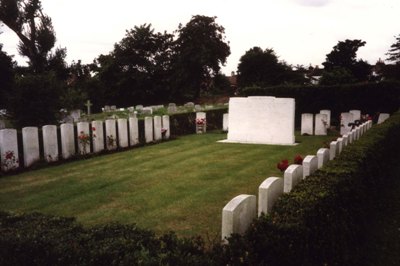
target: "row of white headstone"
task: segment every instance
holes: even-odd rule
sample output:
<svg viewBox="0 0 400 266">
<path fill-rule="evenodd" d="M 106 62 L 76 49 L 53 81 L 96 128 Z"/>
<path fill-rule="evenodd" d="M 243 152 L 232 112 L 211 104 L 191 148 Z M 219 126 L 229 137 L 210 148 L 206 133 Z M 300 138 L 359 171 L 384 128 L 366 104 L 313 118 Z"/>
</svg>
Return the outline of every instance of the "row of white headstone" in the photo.
<svg viewBox="0 0 400 266">
<path fill-rule="evenodd" d="M 139 135 L 138 120 L 135 116 L 128 119 L 111 119 L 104 121 L 81 122 L 77 123 L 77 135 L 74 131 L 74 125 L 70 123 L 60 124 L 61 138 L 61 154 L 59 154 L 57 127 L 56 125 L 46 125 L 42 127 L 44 160 L 48 162 L 58 161 L 60 157 L 64 159 L 67 159 L 76 154 L 86 154 L 90 153 L 90 140 L 93 147 L 92 152 L 97 153 L 103 150 L 114 150 L 118 147 L 125 148 L 139 144 Z M 2 171 L 8 171 L 20 167 L 18 152 L 17 130 L 13 129 L 2 129 L 0 132 L 0 159 Z M 170 119 L 168 115 L 163 116 L 145 117 L 144 122 L 145 142 L 148 143 L 160 141 L 163 139 L 169 139 L 170 135 Z M 39 136 L 37 127 L 26 127 L 22 129 L 22 142 L 24 163 L 20 166 L 28 167 L 40 160 Z M 86 138 L 86 141 L 80 141 L 80 137 Z M 76 153 L 75 144 L 79 147 Z M 103 127 L 103 122 L 105 125 L 105 133 Z"/>
<path fill-rule="evenodd" d="M 289 193 L 301 180 L 305 179 L 328 162 L 338 156 L 346 146 L 359 139 L 366 131 L 372 127 L 372 121 L 367 121 L 336 140 L 330 143 L 330 148 L 322 148 L 318 150 L 316 155 L 307 155 L 303 160 L 302 165 L 292 164 L 285 170 L 283 178 L 279 177 L 269 177 L 259 186 L 258 197 L 258 217 L 263 213 L 268 214 L 276 201 L 283 193 Z M 222 210 L 222 240 L 226 242 L 228 237 L 233 234 L 244 234 L 257 214 L 257 199 L 255 195 L 242 194 L 232 199 Z"/>
</svg>

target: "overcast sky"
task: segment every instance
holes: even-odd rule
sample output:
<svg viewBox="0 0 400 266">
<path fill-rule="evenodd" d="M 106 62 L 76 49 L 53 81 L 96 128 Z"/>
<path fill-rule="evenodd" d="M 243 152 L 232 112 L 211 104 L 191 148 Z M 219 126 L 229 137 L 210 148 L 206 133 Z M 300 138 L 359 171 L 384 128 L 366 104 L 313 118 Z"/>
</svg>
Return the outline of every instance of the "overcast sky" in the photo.
<svg viewBox="0 0 400 266">
<path fill-rule="evenodd" d="M 42 0 L 43 11 L 52 18 L 57 37 L 57 46 L 67 47 L 67 63 L 81 59 L 84 63 L 91 63 L 99 54 L 107 54 L 113 49 L 113 45 L 124 37 L 126 30 L 145 23 L 151 23 L 157 32 L 175 31 L 180 23 L 184 25 L 195 15 L 217 16 L 216 22 L 225 28 L 226 40 L 230 42 L 231 54 L 222 70 L 226 74 L 236 70 L 240 58 L 246 51 L 255 46 L 274 49 L 279 59 L 293 65 L 321 65 L 327 55 L 338 42 L 347 39 L 359 39 L 366 41 L 366 45 L 359 49 L 358 56 L 373 65 L 379 58 L 386 59 L 385 53 L 395 41 L 394 36 L 400 35 L 400 0 L 249 0 L 245 1 L 227 0 L 148 0 L 144 1 L 124 0 L 107 1 L 103 0 Z M 16 55 L 15 59 L 21 64 L 27 60 L 17 56 L 16 47 L 18 40 L 14 33 L 3 27 L 0 42 L 4 44 L 3 49 L 9 54 Z"/>
</svg>

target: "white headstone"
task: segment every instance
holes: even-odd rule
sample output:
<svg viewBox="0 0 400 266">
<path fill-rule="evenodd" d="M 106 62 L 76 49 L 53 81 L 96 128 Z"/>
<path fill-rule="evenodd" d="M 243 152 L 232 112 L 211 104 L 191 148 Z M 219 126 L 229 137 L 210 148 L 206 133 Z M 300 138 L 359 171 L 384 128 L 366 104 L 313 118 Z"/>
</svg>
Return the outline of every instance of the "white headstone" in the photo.
<svg viewBox="0 0 400 266">
<path fill-rule="evenodd" d="M 81 117 L 81 110 L 77 109 L 76 110 L 72 110 L 70 113 L 70 115 L 73 119 L 74 122 L 80 121 L 79 120 Z"/>
<path fill-rule="evenodd" d="M 165 139 L 169 139 L 170 137 L 171 132 L 170 131 L 170 117 L 167 115 L 163 115 L 162 120 L 162 126 L 163 138 Z"/>
<path fill-rule="evenodd" d="M 43 143 L 44 158 L 47 162 L 51 162 L 58 161 L 59 157 L 58 145 L 57 126 L 55 125 L 46 125 L 42 127 Z"/>
<path fill-rule="evenodd" d="M 267 214 L 269 213 L 278 197 L 283 194 L 283 179 L 278 177 L 269 177 L 259 186 L 258 209 L 258 215 L 259 217 L 262 213 Z"/>
<path fill-rule="evenodd" d="M 320 110 L 320 114 L 326 114 L 327 116 L 327 127 L 329 128 L 331 125 L 331 110 Z"/>
<path fill-rule="evenodd" d="M 361 111 L 359 110 L 351 110 L 348 112 L 353 114 L 353 121 L 360 120 L 361 118 Z"/>
<path fill-rule="evenodd" d="M 330 157 L 329 149 L 324 148 L 320 148 L 317 152 L 318 164 L 318 169 L 319 169 L 329 161 Z"/>
<path fill-rule="evenodd" d="M 246 195 L 242 194 L 234 198 L 223 208 L 222 213 L 222 239 L 224 240 L 233 234 L 244 234 L 257 214 L 256 213 L 256 196 L 252 195 Z"/>
<path fill-rule="evenodd" d="M 327 115 L 325 114 L 316 114 L 315 117 L 315 135 L 327 135 Z"/>
<path fill-rule="evenodd" d="M 161 141 L 162 139 L 162 120 L 160 116 L 154 116 L 153 120 L 154 130 L 154 140 L 157 141 Z"/>
<path fill-rule="evenodd" d="M 105 121 L 106 133 L 106 149 L 109 150 L 115 150 L 117 147 L 117 140 L 116 125 L 116 121 L 113 119 L 109 119 Z"/>
<path fill-rule="evenodd" d="M 230 98 L 229 105 L 229 129 L 227 142 L 266 144 L 276 144 L 291 145 L 295 143 L 294 129 L 295 113 L 295 100 L 291 98 L 258 97 L 249 97 L 245 98 L 239 97 Z"/>
<path fill-rule="evenodd" d="M 19 166 L 18 141 L 17 143 L 17 131 L 14 129 L 4 129 L 0 130 L 0 141 L 1 167 L 2 171 L 7 171 L 17 169 Z"/>
<path fill-rule="evenodd" d="M 204 112 L 197 112 L 196 115 L 196 133 L 206 133 L 207 122 L 206 119 L 206 113 Z"/>
<path fill-rule="evenodd" d="M 310 113 L 303 113 L 301 117 L 301 135 L 307 134 L 309 135 L 313 135 L 313 123 L 314 115 Z"/>
<path fill-rule="evenodd" d="M 144 121 L 145 137 L 145 142 L 148 143 L 153 142 L 153 121 L 152 117 L 145 117 Z"/>
<path fill-rule="evenodd" d="M 349 133 L 351 130 L 351 126 L 348 125 L 351 123 L 353 123 L 354 120 L 353 115 L 352 113 L 341 113 L 341 120 L 340 125 L 341 123 L 340 134 L 343 135 Z"/>
<path fill-rule="evenodd" d="M 303 169 L 302 165 L 292 164 L 285 170 L 284 175 L 284 193 L 287 193 L 291 191 L 303 178 Z"/>
<path fill-rule="evenodd" d="M 377 124 L 380 124 L 387 120 L 390 116 L 390 114 L 386 113 L 380 113 L 378 119 Z"/>
<path fill-rule="evenodd" d="M 343 148 L 343 138 L 338 138 L 337 140 L 338 150 L 338 154 L 340 154 L 342 152 Z"/>
<path fill-rule="evenodd" d="M 304 179 L 315 172 L 318 168 L 318 160 L 317 156 L 311 155 L 307 155 L 303 160 L 302 167 L 303 165 L 303 179 Z"/>
<path fill-rule="evenodd" d="M 338 150 L 339 150 L 338 146 L 337 141 L 334 141 L 330 142 L 330 150 L 329 148 L 330 158 L 328 159 L 333 160 L 338 154 Z"/>
<path fill-rule="evenodd" d="M 118 135 L 119 147 L 124 148 L 128 147 L 129 146 L 128 137 L 128 128 L 127 119 L 119 119 L 117 120 L 118 126 Z"/>
<path fill-rule="evenodd" d="M 153 109 L 150 107 L 145 107 L 141 110 L 142 114 L 147 115 L 152 115 L 153 113 Z"/>
<path fill-rule="evenodd" d="M 31 166 L 31 165 L 40 160 L 39 143 L 38 127 L 25 127 L 23 128 L 22 129 L 23 148 L 24 158 L 24 166 L 27 167 Z"/>
<path fill-rule="evenodd" d="M 223 115 L 223 131 L 228 131 L 229 125 L 229 115 L 230 114 L 226 113 L 224 114 Z"/>
<path fill-rule="evenodd" d="M 361 126 L 360 128 L 359 126 L 355 128 L 357 140 L 361 137 Z"/>
<path fill-rule="evenodd" d="M 343 135 L 342 138 L 343 140 L 342 149 L 349 144 L 349 138 L 347 134 L 345 135 Z"/>
<path fill-rule="evenodd" d="M 96 153 L 100 152 L 104 150 L 104 138 L 103 121 L 99 121 L 101 120 L 97 121 L 92 121 L 92 138 L 93 148 L 93 152 Z"/>
<path fill-rule="evenodd" d="M 143 105 L 138 105 L 134 108 L 138 111 L 141 112 L 143 109 L 144 108 Z"/>
<path fill-rule="evenodd" d="M 91 139 L 89 129 L 89 123 L 87 122 L 79 122 L 78 124 L 77 122 L 77 126 L 78 146 L 78 150 L 79 154 L 85 155 L 90 153 L 90 145 Z"/>
<path fill-rule="evenodd" d="M 0 130 L 5 128 L 5 121 L 0 119 Z"/>
<path fill-rule="evenodd" d="M 73 125 L 69 123 L 64 123 L 66 124 L 61 124 L 60 128 L 61 132 L 61 140 L 62 158 L 67 159 L 74 155 L 75 155 L 75 142 L 74 131 L 74 127 Z"/>
<path fill-rule="evenodd" d="M 129 119 L 129 123 L 130 141 L 130 145 L 133 146 L 138 144 L 139 142 L 139 135 L 138 122 L 138 118 L 134 117 L 130 117 Z"/>
</svg>

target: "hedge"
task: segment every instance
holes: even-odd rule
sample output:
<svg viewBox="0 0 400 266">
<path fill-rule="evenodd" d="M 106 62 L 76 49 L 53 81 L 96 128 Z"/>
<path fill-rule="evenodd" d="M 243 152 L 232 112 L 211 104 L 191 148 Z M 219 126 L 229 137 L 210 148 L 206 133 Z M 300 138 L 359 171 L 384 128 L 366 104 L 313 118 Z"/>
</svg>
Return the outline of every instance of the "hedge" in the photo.
<svg viewBox="0 0 400 266">
<path fill-rule="evenodd" d="M 332 161 L 302 182 L 290 193 L 283 195 L 276 203 L 270 215 L 261 217 L 254 222 L 244 237 L 234 236 L 230 239 L 230 245 L 225 247 L 223 264 L 234 264 L 239 262 L 250 265 L 366 265 L 362 260 L 369 216 L 373 213 L 374 201 L 378 200 L 386 186 L 390 186 L 390 179 L 395 178 L 398 173 L 393 172 L 398 163 L 400 151 L 400 113 L 397 113 L 383 124 L 375 126 L 365 134 L 356 142 L 345 148 L 339 157 Z"/>
<path fill-rule="evenodd" d="M 283 86 L 263 88 L 257 87 L 251 87 L 243 88 L 240 92 L 240 96 L 264 96 L 287 97 L 295 98 L 296 102 L 296 126 L 300 126 L 301 113 L 318 113 L 323 109 L 328 109 L 332 111 L 332 117 L 334 124 L 338 125 L 340 113 L 355 109 L 360 110 L 364 113 L 375 114 L 379 112 L 384 113 L 392 113 L 398 110 L 400 102 L 400 82 L 388 81 L 387 82 L 329 86 Z"/>
</svg>

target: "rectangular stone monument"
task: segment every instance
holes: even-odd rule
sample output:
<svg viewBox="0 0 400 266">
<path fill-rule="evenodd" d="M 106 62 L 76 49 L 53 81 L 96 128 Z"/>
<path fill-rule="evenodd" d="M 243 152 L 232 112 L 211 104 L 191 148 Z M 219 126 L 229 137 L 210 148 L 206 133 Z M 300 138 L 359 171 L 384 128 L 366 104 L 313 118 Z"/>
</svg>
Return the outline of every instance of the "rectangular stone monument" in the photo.
<svg viewBox="0 0 400 266">
<path fill-rule="evenodd" d="M 283 179 L 278 177 L 269 177 L 259 186 L 258 209 L 258 216 L 261 216 L 262 213 L 267 214 L 269 213 L 277 199 L 283 194 Z"/>
<path fill-rule="evenodd" d="M 100 152 L 104 150 L 104 136 L 103 121 L 97 120 L 99 121 L 92 121 L 92 125 L 91 123 L 92 129 L 92 138 L 93 152 L 96 153 Z"/>
<path fill-rule="evenodd" d="M 38 128 L 36 127 L 23 127 L 22 130 L 23 149 L 24 157 L 24 167 L 29 167 L 36 162 L 40 161 L 39 142 Z"/>
<path fill-rule="evenodd" d="M 111 110 L 110 106 L 109 105 L 105 105 L 104 108 L 105 113 L 106 112 L 110 112 Z"/>
<path fill-rule="evenodd" d="M 338 154 L 340 154 L 342 152 L 343 148 L 343 138 L 338 138 L 337 140 L 338 150 Z"/>
<path fill-rule="evenodd" d="M 76 110 L 72 110 L 70 113 L 70 115 L 73 119 L 74 122 L 78 122 L 81 117 L 81 110 L 77 109 Z"/>
<path fill-rule="evenodd" d="M 340 134 L 343 135 L 349 133 L 351 130 L 351 125 L 348 124 L 355 122 L 354 121 L 353 114 L 351 113 L 341 113 L 340 131 Z"/>
<path fill-rule="evenodd" d="M 360 120 L 361 118 L 361 111 L 359 110 L 351 110 L 348 112 L 353 114 L 353 121 Z"/>
<path fill-rule="evenodd" d="M 347 134 L 345 135 L 343 135 L 342 138 L 343 140 L 342 149 L 349 144 L 349 138 Z"/>
<path fill-rule="evenodd" d="M 380 113 L 378 119 L 377 124 L 380 124 L 387 120 L 390 116 L 390 114 L 386 113 Z"/>
<path fill-rule="evenodd" d="M 46 125 L 42 127 L 43 142 L 43 146 L 44 158 L 45 160 L 50 163 L 51 162 L 58 161 L 59 157 L 58 142 L 57 127 L 56 125 Z"/>
<path fill-rule="evenodd" d="M 329 159 L 332 160 L 338 155 L 338 148 L 337 141 L 334 141 L 330 142 L 330 147 L 329 152 L 330 156 Z"/>
<path fill-rule="evenodd" d="M 197 112 L 196 115 L 196 122 L 195 120 L 196 128 L 196 132 L 197 134 L 206 133 L 207 122 L 206 121 L 206 113 L 204 112 Z"/>
<path fill-rule="evenodd" d="M 113 150 L 117 149 L 117 140 L 116 125 L 116 121 L 113 119 L 107 119 L 105 122 L 105 127 L 106 127 L 105 131 L 106 139 L 106 149 L 109 150 Z"/>
<path fill-rule="evenodd" d="M 330 128 L 331 124 L 331 110 L 320 110 L 320 114 L 326 114 L 327 116 L 327 127 Z"/>
<path fill-rule="evenodd" d="M 153 109 L 150 107 L 144 107 L 141 111 L 142 114 L 145 115 L 152 115 L 153 113 Z"/>
<path fill-rule="evenodd" d="M 327 135 L 327 115 L 325 114 L 316 114 L 315 117 L 315 135 Z"/>
<path fill-rule="evenodd" d="M 311 155 L 307 155 L 303 160 L 302 164 L 303 168 L 303 179 L 304 179 L 315 172 L 318 168 L 318 160 L 317 156 Z"/>
<path fill-rule="evenodd" d="M 136 110 L 140 113 L 141 113 L 144 107 L 142 106 L 144 105 L 136 105 L 135 110 Z"/>
<path fill-rule="evenodd" d="M 61 140 L 62 158 L 67 159 L 74 155 L 75 155 L 75 144 L 74 127 L 73 125 L 69 123 L 64 123 L 66 124 L 61 124 L 60 128 L 61 132 Z"/>
<path fill-rule="evenodd" d="M 163 138 L 165 139 L 169 139 L 171 134 L 170 125 L 170 117 L 167 115 L 163 115 L 162 120 L 162 124 Z"/>
<path fill-rule="evenodd" d="M 112 105 L 111 107 L 110 105 L 110 111 L 114 112 L 118 110 L 117 109 L 116 105 Z"/>
<path fill-rule="evenodd" d="M 129 146 L 128 139 L 128 124 L 127 119 L 123 118 L 124 119 L 119 119 L 117 120 L 118 126 L 118 139 L 119 147 L 124 148 L 128 147 Z"/>
<path fill-rule="evenodd" d="M 234 198 L 223 208 L 222 213 L 222 232 L 221 234 L 222 238 L 226 243 L 226 238 L 230 237 L 233 234 L 244 234 L 257 214 L 256 211 L 256 196 L 252 195 L 248 195 L 242 194 Z"/>
<path fill-rule="evenodd" d="M 224 114 L 223 115 L 223 131 L 227 132 L 229 128 L 229 115 L 230 114 L 226 113 Z"/>
<path fill-rule="evenodd" d="M 19 166 L 18 142 L 17 139 L 17 131 L 14 129 L 3 129 L 1 130 L 0 131 L 0 146 L 1 170 L 5 172 L 17 169 Z"/>
<path fill-rule="evenodd" d="M 291 191 L 303 178 L 303 169 L 302 165 L 292 164 L 285 170 L 284 175 L 284 193 L 287 193 Z"/>
<path fill-rule="evenodd" d="M 313 124 L 314 115 L 310 113 L 303 113 L 301 117 L 301 135 L 307 134 L 308 135 L 313 135 L 313 129 L 314 131 Z"/>
<path fill-rule="evenodd" d="M 91 153 L 90 152 L 90 145 L 91 139 L 89 129 L 89 123 L 87 122 L 79 122 L 78 124 L 77 122 L 77 126 L 78 146 L 78 150 L 79 154 L 83 155 Z"/>
<path fill-rule="evenodd" d="M 145 117 L 144 121 L 145 137 L 145 141 L 146 143 L 150 143 L 153 142 L 153 121 L 152 117 Z"/>
<path fill-rule="evenodd" d="M 161 141 L 162 139 L 162 120 L 160 116 L 154 116 L 153 120 L 154 132 L 154 140 L 157 141 Z"/>
<path fill-rule="evenodd" d="M 129 139 L 131 147 L 132 146 L 139 144 L 139 135 L 138 122 L 138 118 L 134 117 L 130 117 L 129 120 L 129 130 L 130 134 Z"/>
<path fill-rule="evenodd" d="M 329 149 L 325 148 L 321 148 L 317 151 L 318 165 L 318 169 L 322 168 L 324 164 L 325 165 L 328 162 L 330 158 L 330 154 Z"/>
<path fill-rule="evenodd" d="M 229 129 L 227 142 L 265 144 L 272 144 L 293 145 L 295 142 L 294 130 L 295 112 L 295 100 L 291 98 L 281 98 L 256 96 L 254 97 L 236 97 L 230 98 L 229 105 Z"/>
</svg>

